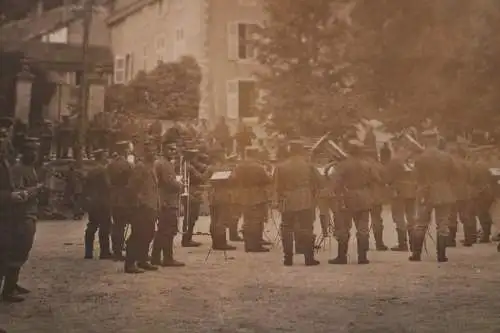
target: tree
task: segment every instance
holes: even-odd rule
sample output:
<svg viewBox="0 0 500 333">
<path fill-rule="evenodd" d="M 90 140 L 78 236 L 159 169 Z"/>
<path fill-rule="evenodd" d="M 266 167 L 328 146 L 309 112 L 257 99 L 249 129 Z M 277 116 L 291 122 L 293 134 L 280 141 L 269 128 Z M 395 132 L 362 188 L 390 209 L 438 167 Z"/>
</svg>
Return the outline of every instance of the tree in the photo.
<svg viewBox="0 0 500 333">
<path fill-rule="evenodd" d="M 345 121 L 353 113 L 351 107 L 347 106 L 349 102 L 358 102 L 348 94 L 350 86 L 349 64 L 344 59 L 345 44 L 349 39 L 349 15 L 350 3 L 342 0 L 264 0 L 264 8 L 268 17 L 256 41 L 259 61 L 266 68 L 260 75 L 260 87 L 266 92 L 262 105 L 262 112 L 272 115 L 273 123 L 279 131 L 294 135 L 304 134 L 309 135 L 334 129 L 336 125 Z"/>
<path fill-rule="evenodd" d="M 162 119 L 187 119 L 197 118 L 200 100 L 200 95 L 199 86 L 201 82 L 201 70 L 195 59 L 191 57 L 183 57 L 177 62 L 161 63 L 153 70 L 149 73 L 139 72 L 133 80 L 128 85 L 116 85 L 108 88 L 106 102 L 107 110 L 112 110 Z"/>
</svg>

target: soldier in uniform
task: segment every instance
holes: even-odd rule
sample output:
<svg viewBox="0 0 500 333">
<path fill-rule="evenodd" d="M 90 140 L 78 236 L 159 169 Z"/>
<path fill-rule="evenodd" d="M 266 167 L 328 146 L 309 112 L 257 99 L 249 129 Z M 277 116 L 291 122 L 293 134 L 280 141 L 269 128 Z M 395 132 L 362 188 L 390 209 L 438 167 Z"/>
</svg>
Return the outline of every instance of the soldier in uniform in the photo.
<svg viewBox="0 0 500 333">
<path fill-rule="evenodd" d="M 230 228 L 230 235 L 234 237 L 231 233 L 234 233 L 234 222 L 236 219 L 236 237 L 238 237 L 237 230 L 237 218 L 235 218 L 235 190 L 232 177 L 227 178 L 229 179 L 215 180 L 211 181 L 208 198 L 210 207 L 210 232 L 212 239 L 212 249 L 225 251 L 237 249 L 236 247 L 229 245 L 227 241 L 226 228 Z M 225 154 L 223 148 L 215 153 L 214 163 L 208 168 L 206 174 L 206 179 L 210 179 L 215 172 L 231 171 L 231 169 L 225 162 Z"/>
<path fill-rule="evenodd" d="M 95 235 L 98 230 L 100 253 L 99 259 L 112 259 L 110 247 L 111 219 L 111 208 L 110 203 L 111 188 L 107 168 L 107 151 L 101 149 L 97 149 L 93 153 L 97 166 L 90 170 L 85 179 L 83 190 L 83 194 L 85 209 L 88 214 L 88 223 L 85 232 L 84 242 L 85 252 L 84 259 L 93 259 L 94 241 Z"/>
<path fill-rule="evenodd" d="M 108 172 L 111 189 L 111 210 L 113 222 L 111 236 L 113 253 L 115 260 L 122 261 L 126 258 L 123 255 L 125 237 L 125 230 L 127 225 L 130 225 L 130 221 L 132 212 L 130 208 L 132 195 L 129 191 L 128 183 L 133 171 L 133 165 L 127 160 L 129 143 L 128 141 L 121 141 L 116 143 L 115 147 L 116 153 L 114 158 L 108 165 Z"/>
<path fill-rule="evenodd" d="M 274 183 L 280 212 L 282 216 L 281 233 L 284 256 L 284 265 L 289 266 L 293 265 L 293 257 L 294 239 L 299 252 L 303 252 L 306 266 L 314 266 L 320 263 L 314 259 L 314 248 L 315 238 L 313 232 L 313 225 L 315 218 L 315 210 L 317 203 L 317 199 L 321 181 L 321 176 L 318 171 L 312 164 L 306 154 L 304 146 L 299 142 L 291 141 L 289 149 L 290 157 L 276 166 L 274 174 Z"/>
<path fill-rule="evenodd" d="M 14 243 L 13 241 L 15 221 L 14 220 L 14 206 L 25 201 L 26 197 L 24 192 L 16 190 L 14 184 L 11 171 L 11 166 L 9 162 L 8 147 L 9 134 L 7 129 L 0 124 L 0 285 L 1 287 L 8 271 L 9 256 L 12 252 Z M 2 299 L 5 302 L 14 303 L 23 301 L 23 298 L 9 292 L 4 295 Z"/>
<path fill-rule="evenodd" d="M 371 227 L 375 240 L 377 251 L 387 251 L 388 249 L 383 240 L 383 232 L 384 228 L 382 214 L 384 201 L 386 197 L 386 181 L 385 177 L 386 175 L 384 166 L 373 157 L 378 153 L 373 151 L 373 148 L 365 146 L 365 157 L 368 164 L 373 169 L 371 173 L 377 174 L 378 181 L 373 181 L 370 185 L 372 192 L 371 196 L 372 204 L 370 211 Z"/>
<path fill-rule="evenodd" d="M 131 234 L 127 240 L 125 266 L 125 273 L 133 274 L 156 270 L 159 268 L 149 263 L 149 246 L 154 237 L 155 231 L 155 227 L 158 216 L 159 197 L 158 188 L 158 183 L 154 168 L 155 156 L 155 150 L 153 142 L 146 140 L 144 144 L 143 156 L 142 160 L 136 163 L 132 174 L 128 184 L 130 193 L 132 194 L 131 203 L 133 209 L 131 227 Z"/>
<path fill-rule="evenodd" d="M 487 243 L 491 242 L 490 238 L 493 221 L 490 213 L 490 209 L 495 199 L 495 195 L 494 191 L 495 187 L 495 180 L 489 171 L 488 165 L 479 157 L 476 162 L 472 164 L 472 198 L 474 205 L 473 209 L 474 213 L 474 218 L 477 217 L 481 226 L 482 232 L 479 242 L 482 243 Z"/>
<path fill-rule="evenodd" d="M 454 157 L 457 174 L 457 178 L 452 184 L 456 200 L 451 206 L 451 210 L 449 220 L 449 234 L 447 243 L 447 247 L 456 247 L 456 237 L 459 218 L 463 226 L 464 232 L 464 237 L 463 246 L 470 247 L 475 243 L 477 239 L 476 220 L 473 209 L 472 193 L 473 173 L 472 166 L 466 159 L 466 153 L 464 149 L 459 149 Z"/>
<path fill-rule="evenodd" d="M 14 185 L 17 190 L 23 191 L 24 201 L 13 206 L 13 210 L 14 232 L 12 236 L 14 240 L 13 247 L 9 256 L 2 295 L 4 299 L 12 296 L 15 294 L 19 295 L 31 293 L 30 291 L 22 287 L 18 283 L 20 271 L 27 260 L 33 245 L 36 228 L 36 224 L 38 213 L 38 196 L 42 187 L 41 183 L 39 183 L 35 168 L 39 147 L 39 140 L 35 138 L 25 138 L 24 145 L 21 149 L 21 158 L 19 163 L 12 168 L 12 177 Z"/>
<path fill-rule="evenodd" d="M 331 264 L 347 264 L 347 258 L 348 244 L 350 236 L 350 231 L 353 220 L 357 230 L 357 240 L 358 264 L 368 264 L 367 253 L 369 249 L 369 217 L 372 206 L 372 189 L 374 185 L 381 182 L 380 173 L 375 170 L 368 162 L 364 155 L 366 151 L 362 142 L 355 140 L 350 140 L 346 145 L 349 151 L 349 156 L 337 166 L 335 176 L 335 190 L 341 201 L 339 215 L 335 222 L 335 227 L 338 244 L 338 254 L 336 258 L 328 261 Z"/>
<path fill-rule="evenodd" d="M 271 183 L 271 178 L 267 173 L 264 165 L 258 162 L 258 149 L 251 147 L 247 147 L 246 151 L 246 158 L 235 167 L 232 174 L 238 202 L 242 210 L 243 220 L 243 235 L 246 252 L 269 252 L 269 249 L 263 247 L 262 240 L 263 225 L 266 221 L 268 212 L 269 192 L 269 187 Z"/>
<path fill-rule="evenodd" d="M 405 152 L 402 148 L 397 148 L 394 158 L 390 160 L 386 166 L 386 179 L 390 188 L 392 196 L 391 208 L 392 218 L 396 226 L 398 240 L 398 244 L 390 249 L 393 251 L 399 251 L 404 252 L 408 251 L 408 241 L 407 234 L 411 236 L 411 230 L 413 230 L 415 224 L 416 202 L 416 195 L 417 189 L 416 184 L 415 173 L 413 167 L 409 162 L 409 153 Z"/>
<path fill-rule="evenodd" d="M 176 148 L 175 144 L 164 144 L 162 148 L 163 157 L 156 161 L 154 168 L 158 183 L 159 193 L 159 211 L 158 228 L 155 234 L 152 252 L 152 264 L 157 266 L 170 267 L 181 267 L 186 264 L 175 260 L 173 256 L 174 238 L 178 231 L 178 221 L 179 195 L 182 190 L 182 183 L 177 180 L 174 166 L 171 161 L 174 157 L 176 153 Z"/>
<path fill-rule="evenodd" d="M 437 148 L 438 142 L 438 135 L 433 131 L 427 131 L 421 134 L 427 148 L 415 159 L 415 168 L 417 184 L 417 197 L 419 205 L 419 210 L 415 228 L 412 233 L 412 254 L 409 259 L 411 261 L 420 261 L 423 244 L 428 227 L 431 221 L 432 212 L 434 211 L 437 228 L 437 239 L 436 243 L 437 257 L 438 262 L 447 262 L 446 252 L 446 248 L 449 232 L 449 226 L 448 226 L 451 207 L 455 201 L 455 194 L 453 188 L 453 183 L 456 179 L 457 170 L 454 159 L 450 154 Z"/>
<path fill-rule="evenodd" d="M 201 186 L 203 185 L 205 179 L 203 175 L 206 170 L 206 165 L 196 160 L 195 154 L 199 153 L 195 150 L 187 149 L 184 154 L 187 161 L 187 170 L 189 177 L 189 195 L 182 197 L 182 201 L 184 214 L 183 219 L 183 233 L 181 246 L 186 247 L 198 247 L 202 244 L 192 240 L 195 224 L 199 218 L 202 200 L 202 195 L 203 191 Z"/>
</svg>

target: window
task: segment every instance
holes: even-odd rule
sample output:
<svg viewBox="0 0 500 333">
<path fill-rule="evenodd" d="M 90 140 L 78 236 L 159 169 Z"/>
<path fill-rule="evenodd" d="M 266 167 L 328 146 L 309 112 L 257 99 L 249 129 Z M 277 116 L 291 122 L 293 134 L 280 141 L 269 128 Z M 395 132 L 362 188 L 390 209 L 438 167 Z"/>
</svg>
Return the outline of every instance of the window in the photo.
<svg viewBox="0 0 500 333">
<path fill-rule="evenodd" d="M 125 74 L 126 66 L 125 57 L 121 56 L 117 56 L 115 57 L 114 68 L 114 80 L 113 80 L 115 84 L 124 84 L 125 82 Z"/>
<path fill-rule="evenodd" d="M 42 37 L 42 41 L 48 43 L 57 43 L 64 44 L 68 43 L 68 29 L 69 28 L 65 27 L 61 29 L 48 34 Z"/>
<path fill-rule="evenodd" d="M 240 60 L 255 59 L 257 54 L 256 49 L 254 43 L 259 26 L 258 24 L 246 23 L 233 23 L 235 22 L 229 24 L 228 29 L 228 56 L 230 60 Z"/>
<path fill-rule="evenodd" d="M 256 116 L 256 104 L 258 96 L 255 80 L 247 79 L 245 80 L 228 80 L 226 90 L 227 100 L 227 110 L 226 114 L 229 119 L 248 118 Z"/>
<path fill-rule="evenodd" d="M 174 60 L 176 60 L 185 54 L 186 50 L 186 42 L 183 28 L 177 28 L 175 31 L 174 52 Z"/>
</svg>

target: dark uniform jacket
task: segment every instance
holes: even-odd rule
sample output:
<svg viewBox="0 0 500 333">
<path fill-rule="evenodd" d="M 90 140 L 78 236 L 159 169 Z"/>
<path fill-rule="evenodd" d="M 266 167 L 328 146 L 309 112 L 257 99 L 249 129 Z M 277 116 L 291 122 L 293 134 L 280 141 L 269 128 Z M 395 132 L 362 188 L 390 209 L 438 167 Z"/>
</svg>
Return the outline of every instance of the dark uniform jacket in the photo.
<svg viewBox="0 0 500 333">
<path fill-rule="evenodd" d="M 154 167 L 158 183 L 160 200 L 160 207 L 171 208 L 178 208 L 179 204 L 179 194 L 182 189 L 182 184 L 177 180 L 174 166 L 169 160 L 165 158 L 161 158 L 155 162 Z"/>
<path fill-rule="evenodd" d="M 269 193 L 269 185 L 272 183 L 271 178 L 268 174 L 264 165 L 255 161 L 246 160 L 239 163 L 234 169 L 232 175 L 233 181 L 237 191 L 237 200 L 239 204 L 246 206 L 252 206 L 268 202 L 270 200 Z"/>
<path fill-rule="evenodd" d="M 17 163 L 12 169 L 12 177 L 14 185 L 17 190 L 23 190 L 28 192 L 28 196 L 26 202 L 15 204 L 15 212 L 23 215 L 18 217 L 29 218 L 35 220 L 38 218 L 38 193 L 39 191 L 37 187 L 38 185 L 38 177 L 34 166 L 23 165 L 22 163 Z"/>
<path fill-rule="evenodd" d="M 289 212 L 313 209 L 317 204 L 317 200 L 321 184 L 321 176 L 317 169 L 309 162 L 307 158 L 295 156 L 290 158 L 276 166 L 274 173 L 274 182 L 279 208 L 281 212 Z"/>
<path fill-rule="evenodd" d="M 428 148 L 415 159 L 415 168 L 418 187 L 418 192 L 419 198 L 424 200 L 424 202 L 431 205 L 450 204 L 454 203 L 456 200 L 453 184 L 456 180 L 457 176 L 457 167 L 454 159 L 449 153 L 433 148 Z"/>
<path fill-rule="evenodd" d="M 386 186 L 387 182 L 385 169 L 383 165 L 379 162 L 373 158 L 369 158 L 366 160 L 372 171 L 373 174 L 376 175 L 376 179 L 372 182 L 370 187 L 372 192 L 371 196 L 372 204 L 375 206 L 383 204 L 386 200 L 388 196 L 387 188 Z"/>
<path fill-rule="evenodd" d="M 8 252 L 12 243 L 13 221 L 12 215 L 13 209 L 13 204 L 11 200 L 11 195 L 14 190 L 14 185 L 9 164 L 6 158 L 0 158 L 0 274 L 6 263 Z"/>
<path fill-rule="evenodd" d="M 365 160 L 352 156 L 339 163 L 336 169 L 335 178 L 335 183 L 336 191 L 340 197 L 342 207 L 350 211 L 361 211 L 371 209 L 373 202 L 371 197 L 373 192 L 372 187 L 381 182 L 380 174 Z"/>
<path fill-rule="evenodd" d="M 415 172 L 413 166 L 410 165 L 403 159 L 397 157 L 389 161 L 389 162 L 386 166 L 386 178 L 387 182 L 391 189 L 392 195 L 394 198 L 409 199 L 415 199 L 417 195 L 417 188 Z"/>
<path fill-rule="evenodd" d="M 111 205 L 115 207 L 125 207 L 131 204 L 132 195 L 129 190 L 128 184 L 133 171 L 133 166 L 129 163 L 125 157 L 120 156 L 109 163 L 107 168 L 111 189 Z"/>
<path fill-rule="evenodd" d="M 158 182 L 154 170 L 154 166 L 149 166 L 143 162 L 138 162 L 135 166 L 129 182 L 129 189 L 133 196 L 132 203 L 134 205 L 143 208 L 148 208 L 154 210 L 158 210 L 159 206 L 159 201 Z"/>
<path fill-rule="evenodd" d="M 86 209 L 105 208 L 110 207 L 111 201 L 111 187 L 107 170 L 107 167 L 103 165 L 98 165 L 89 171 L 84 182 L 83 193 L 85 200 Z"/>
</svg>

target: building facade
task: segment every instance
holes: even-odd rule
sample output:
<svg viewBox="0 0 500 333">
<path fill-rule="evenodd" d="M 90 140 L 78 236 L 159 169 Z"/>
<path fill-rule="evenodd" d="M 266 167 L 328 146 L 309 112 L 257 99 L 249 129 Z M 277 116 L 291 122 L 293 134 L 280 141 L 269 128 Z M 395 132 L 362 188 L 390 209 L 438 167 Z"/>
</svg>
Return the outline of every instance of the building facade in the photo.
<svg viewBox="0 0 500 333">
<path fill-rule="evenodd" d="M 257 0 L 115 0 L 108 21 L 111 39 L 111 47 L 115 57 L 114 76 L 114 83 L 127 83 L 141 70 L 150 71 L 161 61 L 167 62 L 175 61 L 184 55 L 194 56 L 202 69 L 203 77 L 200 89 L 202 97 L 199 116 L 213 123 L 218 117 L 224 116 L 232 126 L 240 120 L 256 123 L 255 102 L 259 96 L 254 75 L 259 67 L 255 59 L 256 53 L 251 43 L 255 29 L 264 19 L 264 14 Z"/>
<path fill-rule="evenodd" d="M 37 11 L 24 19 L 6 24 L 0 28 L 1 51 L 8 54 L 17 54 L 17 65 L 9 71 L 3 71 L 0 76 L 2 91 L 1 97 L 4 115 L 13 116 L 28 124 L 39 123 L 43 118 L 58 122 L 64 116 L 73 114 L 78 101 L 78 89 L 83 71 L 82 54 L 83 29 L 82 18 L 82 8 L 74 5 L 65 5 L 45 11 L 41 5 Z M 87 56 L 90 68 L 90 83 L 88 109 L 90 117 L 104 110 L 104 100 L 105 88 L 113 71 L 113 58 L 109 48 L 110 40 L 106 22 L 107 12 L 106 7 L 95 5 L 93 12 L 89 38 L 89 46 Z"/>
</svg>

